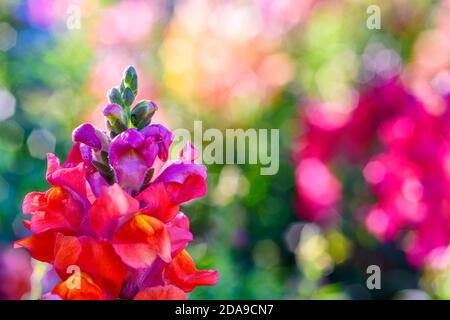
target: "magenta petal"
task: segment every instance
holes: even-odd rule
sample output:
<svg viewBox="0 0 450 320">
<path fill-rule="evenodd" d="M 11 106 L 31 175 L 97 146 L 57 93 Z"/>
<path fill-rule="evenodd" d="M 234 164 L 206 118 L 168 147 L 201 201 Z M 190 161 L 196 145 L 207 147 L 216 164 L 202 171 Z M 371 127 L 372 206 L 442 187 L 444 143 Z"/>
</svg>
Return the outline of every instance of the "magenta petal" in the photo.
<svg viewBox="0 0 450 320">
<path fill-rule="evenodd" d="M 62 300 L 62 298 L 58 295 L 50 293 L 47 293 L 41 296 L 40 300 Z"/>
<path fill-rule="evenodd" d="M 71 168 L 75 167 L 80 163 L 84 163 L 88 174 L 96 172 L 96 170 L 92 163 L 93 157 L 93 149 L 86 145 L 79 142 L 76 142 L 73 146 L 68 156 L 66 162 L 61 166 L 64 168 Z"/>
<path fill-rule="evenodd" d="M 154 183 L 161 182 L 165 184 L 166 188 L 171 195 L 174 202 L 180 204 L 196 198 L 203 197 L 206 193 L 206 167 L 201 164 L 177 162 L 168 167 L 159 175 Z"/>
<path fill-rule="evenodd" d="M 106 117 L 116 117 L 118 118 L 123 117 L 123 109 L 117 104 L 109 104 L 105 106 L 103 110 L 103 115 Z"/>
<path fill-rule="evenodd" d="M 174 162 L 174 163 L 167 167 L 158 177 L 155 182 L 175 182 L 180 184 L 184 183 L 187 178 L 191 176 L 199 176 L 205 180 L 207 175 L 206 172 L 206 167 L 202 165 L 193 163 L 178 162 Z"/>
<path fill-rule="evenodd" d="M 149 138 L 145 138 L 137 129 L 128 129 L 113 139 L 113 140 L 110 146 L 110 155 L 109 159 L 111 165 L 115 171 L 118 183 L 128 192 L 137 192 L 142 186 L 147 170 L 151 168 L 158 152 L 157 146 L 153 140 Z"/>
<path fill-rule="evenodd" d="M 108 188 L 110 186 L 102 176 L 97 172 L 93 172 L 93 173 L 87 176 L 86 178 L 89 183 L 90 186 L 93 194 L 97 197 L 99 197 L 101 193 L 104 188 Z"/>
<path fill-rule="evenodd" d="M 121 294 L 125 299 L 131 299 L 140 289 L 148 287 L 160 285 L 164 285 L 164 281 L 162 277 L 163 272 L 164 268 L 167 264 L 158 257 L 154 262 L 150 268 L 134 269 L 130 268 L 128 277 L 124 284 Z"/>
<path fill-rule="evenodd" d="M 85 123 L 76 128 L 73 132 L 72 137 L 73 141 L 82 143 L 96 150 L 96 151 L 101 150 L 107 150 L 109 142 L 109 138 L 103 132 L 96 128 L 92 125 L 88 123 Z"/>
<path fill-rule="evenodd" d="M 154 139 L 158 146 L 158 157 L 163 161 L 167 161 L 169 153 L 169 149 L 171 144 L 173 140 L 173 135 L 168 129 L 163 126 L 158 124 L 159 125 L 151 125 L 147 127 L 142 130 L 142 134 L 146 137 L 150 137 Z"/>
</svg>

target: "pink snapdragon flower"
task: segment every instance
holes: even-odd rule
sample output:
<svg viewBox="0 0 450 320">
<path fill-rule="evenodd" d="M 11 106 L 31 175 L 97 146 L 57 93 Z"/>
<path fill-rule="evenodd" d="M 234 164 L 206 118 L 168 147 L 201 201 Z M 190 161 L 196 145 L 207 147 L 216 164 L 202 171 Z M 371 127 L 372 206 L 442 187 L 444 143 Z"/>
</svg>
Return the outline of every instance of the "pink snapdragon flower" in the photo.
<svg viewBox="0 0 450 320">
<path fill-rule="evenodd" d="M 448 123 L 449 110 L 438 116 L 429 113 L 424 105 L 415 96 L 408 92 L 397 77 L 374 85 L 361 91 L 358 103 L 346 117 L 336 125 L 330 125 L 326 120 L 331 115 L 323 115 L 320 111 L 312 112 L 307 108 L 303 118 L 305 130 L 301 137 L 295 155 L 297 166 L 298 211 L 301 217 L 314 221 L 323 222 L 335 217 L 339 209 L 339 200 L 352 201 L 339 193 L 340 182 L 335 175 L 343 176 L 350 170 L 359 171 L 364 178 L 366 184 L 361 194 L 368 192 L 374 197 L 375 203 L 360 203 L 358 212 L 365 212 L 365 223 L 369 232 L 382 241 L 400 241 L 411 264 L 420 267 L 450 244 L 450 139 Z M 314 159 L 314 165 L 304 165 L 310 163 Z"/>
</svg>

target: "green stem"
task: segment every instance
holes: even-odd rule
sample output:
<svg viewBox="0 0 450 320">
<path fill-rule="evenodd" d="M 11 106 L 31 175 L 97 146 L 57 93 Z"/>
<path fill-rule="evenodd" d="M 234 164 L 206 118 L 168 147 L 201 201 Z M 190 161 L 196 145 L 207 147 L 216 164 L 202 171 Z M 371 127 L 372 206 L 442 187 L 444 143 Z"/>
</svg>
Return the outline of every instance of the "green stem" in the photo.
<svg viewBox="0 0 450 320">
<path fill-rule="evenodd" d="M 130 106 L 125 106 L 125 112 L 127 119 L 127 127 L 130 128 L 134 128 L 134 126 L 131 120 L 131 111 Z"/>
</svg>

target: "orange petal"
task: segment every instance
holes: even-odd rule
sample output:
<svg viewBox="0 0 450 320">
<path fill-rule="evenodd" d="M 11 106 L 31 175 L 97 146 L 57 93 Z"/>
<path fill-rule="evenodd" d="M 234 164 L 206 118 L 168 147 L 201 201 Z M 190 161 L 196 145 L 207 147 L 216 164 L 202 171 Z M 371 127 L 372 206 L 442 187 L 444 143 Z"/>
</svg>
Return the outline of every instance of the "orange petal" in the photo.
<svg viewBox="0 0 450 320">
<path fill-rule="evenodd" d="M 82 273 L 75 273 L 68 278 L 64 281 L 60 283 L 53 289 L 52 294 L 56 294 L 65 300 L 104 300 L 108 297 L 99 286 L 95 284 L 91 277 L 86 274 L 81 272 Z"/>
<path fill-rule="evenodd" d="M 15 241 L 14 246 L 15 248 L 22 247 L 26 248 L 30 253 L 33 258 L 37 260 L 49 263 L 53 263 L 55 252 L 55 246 L 56 232 L 52 231 L 48 231 L 42 233 L 33 235 L 27 238 Z"/>
<path fill-rule="evenodd" d="M 163 275 L 164 279 L 167 284 L 172 284 L 180 288 L 186 292 L 190 292 L 197 286 L 208 286 L 215 285 L 218 280 L 218 272 L 215 270 L 203 270 L 199 271 L 196 267 L 193 260 L 186 250 L 184 250 L 179 254 L 178 254 L 166 268 Z"/>
<path fill-rule="evenodd" d="M 26 197 L 24 204 L 24 209 L 33 209 L 31 221 L 31 232 L 38 233 L 53 229 L 75 229 L 81 222 L 83 215 L 83 208 L 79 202 L 68 192 L 61 187 L 54 187 L 46 192 L 45 197 L 46 203 L 44 207 L 42 204 L 43 200 L 41 196 L 34 195 L 34 200 L 30 194 Z M 29 201 L 41 202 L 41 204 L 31 205 Z M 36 210 L 39 208 L 43 210 Z"/>
<path fill-rule="evenodd" d="M 143 268 L 150 267 L 158 256 L 164 261 L 168 263 L 171 259 L 170 248 L 170 240 L 168 232 L 163 223 L 159 220 L 150 216 L 139 214 L 129 220 L 117 230 L 113 237 L 112 242 L 115 250 L 125 263 L 134 268 Z"/>
<path fill-rule="evenodd" d="M 56 240 L 56 250 L 54 266 L 58 274 L 62 279 L 66 279 L 72 274 L 67 272 L 70 266 L 75 266 L 79 267 L 81 272 L 88 274 L 92 278 L 94 282 L 113 297 L 117 297 L 123 284 L 126 273 L 126 267 L 120 258 L 115 252 L 112 246 L 107 241 L 95 239 L 85 236 L 78 237 L 66 236 L 62 236 Z"/>
</svg>

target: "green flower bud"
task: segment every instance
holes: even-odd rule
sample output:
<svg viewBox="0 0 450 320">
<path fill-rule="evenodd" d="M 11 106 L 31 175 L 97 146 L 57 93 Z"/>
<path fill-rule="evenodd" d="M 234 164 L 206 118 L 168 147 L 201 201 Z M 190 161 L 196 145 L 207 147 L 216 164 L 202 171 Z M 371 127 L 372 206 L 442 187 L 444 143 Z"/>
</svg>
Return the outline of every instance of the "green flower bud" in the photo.
<svg viewBox="0 0 450 320">
<path fill-rule="evenodd" d="M 127 86 L 126 85 L 123 80 L 122 82 L 121 80 L 121 83 L 119 87 L 119 92 L 123 95 L 124 92 Z"/>
<path fill-rule="evenodd" d="M 122 100 L 123 98 L 124 105 L 128 107 L 131 106 L 135 98 L 135 97 L 131 89 L 127 87 L 128 88 L 125 88 L 122 95 Z"/>
<path fill-rule="evenodd" d="M 137 93 L 137 83 L 138 85 L 137 77 L 137 73 L 134 67 L 132 65 L 125 70 L 123 78 L 123 81 L 126 87 L 129 87 L 132 91 L 135 96 Z"/>
<path fill-rule="evenodd" d="M 128 128 L 127 125 L 127 117 L 125 114 L 124 110 L 117 104 L 108 104 L 103 110 L 103 115 L 106 116 L 108 129 L 112 132 L 116 134 L 118 134 L 124 131 Z"/>
<path fill-rule="evenodd" d="M 131 114 L 131 120 L 133 124 L 136 128 L 141 129 L 150 124 L 152 118 L 158 108 L 152 101 L 144 100 L 140 102 L 132 109 Z"/>
<path fill-rule="evenodd" d="M 115 104 L 122 105 L 123 105 L 123 101 L 120 93 L 118 89 L 116 88 L 112 88 L 108 93 L 108 98 L 110 102 Z"/>
<path fill-rule="evenodd" d="M 123 78 L 125 82 L 125 84 L 130 84 L 133 80 L 133 79 L 137 78 L 137 73 L 134 67 L 133 66 L 129 66 L 124 72 L 124 74 Z"/>
<path fill-rule="evenodd" d="M 114 131 L 116 129 L 112 128 L 112 127 L 109 121 L 106 122 L 106 123 L 108 131 L 110 132 L 110 138 L 113 139 L 118 135 L 119 135 L 119 133 Z"/>
</svg>

